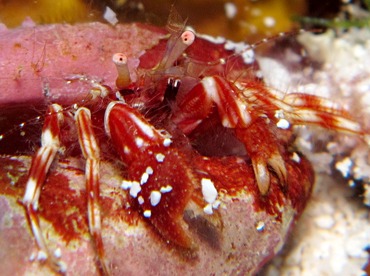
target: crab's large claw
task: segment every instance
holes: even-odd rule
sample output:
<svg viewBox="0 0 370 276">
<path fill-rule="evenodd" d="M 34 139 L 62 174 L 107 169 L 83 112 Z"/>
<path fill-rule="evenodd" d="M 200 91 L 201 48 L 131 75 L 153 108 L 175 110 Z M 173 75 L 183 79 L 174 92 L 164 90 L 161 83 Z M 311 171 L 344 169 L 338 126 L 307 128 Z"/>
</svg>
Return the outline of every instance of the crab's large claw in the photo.
<svg viewBox="0 0 370 276">
<path fill-rule="evenodd" d="M 276 173 L 282 186 L 286 185 L 287 173 L 284 161 L 278 147 L 279 144 L 276 137 L 270 130 L 273 126 L 267 125 L 263 118 L 258 118 L 253 121 L 249 112 L 250 107 L 244 96 L 241 95 L 239 90 L 224 79 L 218 76 L 206 77 L 178 102 L 178 111 L 174 114 L 172 119 L 184 133 L 189 134 L 195 130 L 201 123 L 205 119 L 209 116 L 214 106 L 217 108 L 221 123 L 226 128 L 234 129 L 237 138 L 243 143 L 248 154 L 251 159 L 258 187 L 262 195 L 266 195 L 270 187 L 270 169 Z"/>
<path fill-rule="evenodd" d="M 143 216 L 148 219 L 164 239 L 187 249 L 196 248 L 189 234 L 188 227 L 183 218 L 184 211 L 191 202 L 191 198 L 196 183 L 200 182 L 190 169 L 189 162 L 187 155 L 170 146 L 172 141 L 148 123 L 138 111 L 123 103 L 112 102 L 108 107 L 105 116 L 105 127 L 110 136 L 115 147 L 122 159 L 128 165 L 128 176 L 130 180 L 123 182 L 122 187 L 128 190 L 133 202 L 139 209 Z"/>
</svg>

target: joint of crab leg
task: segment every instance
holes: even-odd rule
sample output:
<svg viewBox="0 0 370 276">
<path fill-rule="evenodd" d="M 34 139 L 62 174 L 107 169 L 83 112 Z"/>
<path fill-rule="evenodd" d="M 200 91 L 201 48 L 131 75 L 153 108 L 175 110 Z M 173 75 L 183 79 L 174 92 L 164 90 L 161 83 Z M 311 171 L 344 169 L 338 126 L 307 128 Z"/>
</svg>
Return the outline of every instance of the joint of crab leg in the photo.
<svg viewBox="0 0 370 276">
<path fill-rule="evenodd" d="M 173 42 L 173 46 L 170 39 L 164 56 L 161 62 L 158 67 L 158 69 L 167 69 L 171 67 L 172 67 L 175 62 L 194 41 L 195 39 L 195 35 L 192 31 L 188 30 L 182 33 L 181 36 L 176 39 L 177 40 Z"/>
<path fill-rule="evenodd" d="M 132 83 L 128 66 L 128 61 L 127 56 L 122 53 L 117 53 L 113 55 L 112 60 L 114 63 L 116 67 L 118 74 L 118 76 L 116 80 L 116 85 L 118 89 L 123 89 L 127 87 Z"/>
<path fill-rule="evenodd" d="M 52 163 L 60 147 L 60 140 L 59 136 L 60 132 L 60 124 L 63 119 L 63 114 L 61 113 L 62 107 L 56 104 L 53 104 L 48 108 L 45 122 L 42 131 L 41 147 L 37 152 L 32 161 L 30 170 L 26 186 L 26 190 L 23 199 L 23 204 L 25 208 L 26 216 L 29 223 L 38 247 L 40 251 L 44 253 L 44 259 L 46 259 L 54 270 L 64 273 L 64 269 L 61 263 L 57 260 L 55 258 L 46 245 L 40 226 L 37 212 L 40 193 L 47 174 Z"/>
<path fill-rule="evenodd" d="M 100 195 L 99 184 L 100 152 L 98 144 L 93 131 L 91 119 L 91 112 L 87 108 L 83 107 L 76 110 L 75 119 L 77 127 L 80 146 L 84 156 L 86 159 L 86 168 L 85 172 L 86 180 L 86 189 L 88 197 L 88 220 L 90 233 L 94 241 L 95 245 L 97 251 L 102 272 L 106 275 L 110 275 L 109 267 L 106 262 L 103 242 L 101 232 L 101 220 L 99 200 Z"/>
</svg>

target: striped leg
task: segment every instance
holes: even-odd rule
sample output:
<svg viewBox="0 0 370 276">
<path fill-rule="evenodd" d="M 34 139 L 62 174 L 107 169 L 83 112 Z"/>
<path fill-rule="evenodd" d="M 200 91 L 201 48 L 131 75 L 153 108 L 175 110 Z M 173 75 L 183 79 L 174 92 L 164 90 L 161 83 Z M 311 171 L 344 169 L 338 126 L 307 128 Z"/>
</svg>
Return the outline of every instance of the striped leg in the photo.
<svg viewBox="0 0 370 276">
<path fill-rule="evenodd" d="M 75 115 L 76 124 L 78 129 L 79 141 L 81 149 L 86 160 L 85 177 L 86 175 L 86 190 L 88 197 L 88 220 L 90 233 L 94 241 L 96 250 L 99 258 L 101 272 L 105 275 L 110 275 L 110 271 L 106 261 L 103 243 L 101 233 L 101 220 L 99 200 L 99 177 L 100 153 L 96 138 L 92 128 L 91 118 L 91 114 L 88 109 L 83 107 L 78 109 Z"/>
<path fill-rule="evenodd" d="M 23 198 L 23 204 L 25 208 L 27 218 L 39 249 L 38 259 L 41 261 L 48 261 L 53 269 L 64 274 L 65 270 L 62 264 L 54 255 L 46 245 L 40 226 L 38 212 L 37 212 L 40 193 L 47 174 L 52 163 L 60 147 L 60 124 L 63 120 L 62 107 L 56 104 L 53 104 L 48 108 L 45 122 L 42 131 L 41 146 L 32 160 L 31 168 L 29 174 L 25 194 Z"/>
</svg>

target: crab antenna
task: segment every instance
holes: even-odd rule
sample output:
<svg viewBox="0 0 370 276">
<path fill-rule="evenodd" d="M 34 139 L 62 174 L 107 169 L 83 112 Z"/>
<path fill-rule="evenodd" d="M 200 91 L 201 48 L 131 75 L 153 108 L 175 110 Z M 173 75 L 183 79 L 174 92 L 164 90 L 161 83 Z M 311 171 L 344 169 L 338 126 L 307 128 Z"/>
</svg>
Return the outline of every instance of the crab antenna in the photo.
<svg viewBox="0 0 370 276">
<path fill-rule="evenodd" d="M 167 47 L 165 54 L 161 62 L 157 68 L 160 69 L 167 69 L 171 67 L 174 63 L 183 53 L 187 48 L 189 46 L 194 42 L 195 38 L 195 34 L 191 31 L 188 30 L 183 32 L 179 38 L 175 41 L 173 47 Z"/>
<path fill-rule="evenodd" d="M 130 73 L 128 67 L 128 60 L 126 55 L 122 53 L 117 53 L 113 55 L 112 60 L 116 66 L 118 74 L 118 76 L 116 80 L 116 85 L 118 89 L 122 89 L 128 87 L 132 82 L 130 77 Z"/>
</svg>

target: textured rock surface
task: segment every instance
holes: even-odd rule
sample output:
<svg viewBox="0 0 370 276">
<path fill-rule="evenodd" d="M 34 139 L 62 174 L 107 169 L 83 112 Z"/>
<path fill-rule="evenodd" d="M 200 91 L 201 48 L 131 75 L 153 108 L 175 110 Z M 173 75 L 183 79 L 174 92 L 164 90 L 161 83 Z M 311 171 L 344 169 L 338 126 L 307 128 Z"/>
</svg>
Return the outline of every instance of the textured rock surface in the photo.
<svg viewBox="0 0 370 276">
<path fill-rule="evenodd" d="M 279 257 L 264 271 L 263 275 L 360 275 L 364 273 L 362 269 L 368 258 L 368 254 L 364 249 L 370 245 L 370 225 L 369 221 L 370 179 L 369 158 L 370 154 L 369 145 L 352 135 L 329 133 L 321 129 L 303 128 L 299 130 L 300 138 L 296 141 L 300 149 L 312 162 L 318 176 L 313 192 L 313 196 L 289 241 L 287 250 Z M 368 29 L 352 29 L 338 35 L 330 31 L 321 35 L 303 34 L 299 39 L 307 51 L 309 58 L 317 63 L 304 66 L 298 71 L 292 74 L 287 74 L 288 70 L 284 67 L 270 66 L 270 73 L 272 68 L 276 68 L 275 75 L 281 76 L 275 85 L 280 86 L 282 90 L 303 92 L 327 97 L 344 106 L 369 130 L 370 114 L 370 77 L 369 62 L 370 56 L 369 33 Z M 287 49 L 287 60 L 300 60 L 298 56 L 292 57 L 291 52 Z M 360 191 L 360 195 L 356 194 L 354 190 Z M 368 141 L 368 137 L 363 137 Z"/>
</svg>

